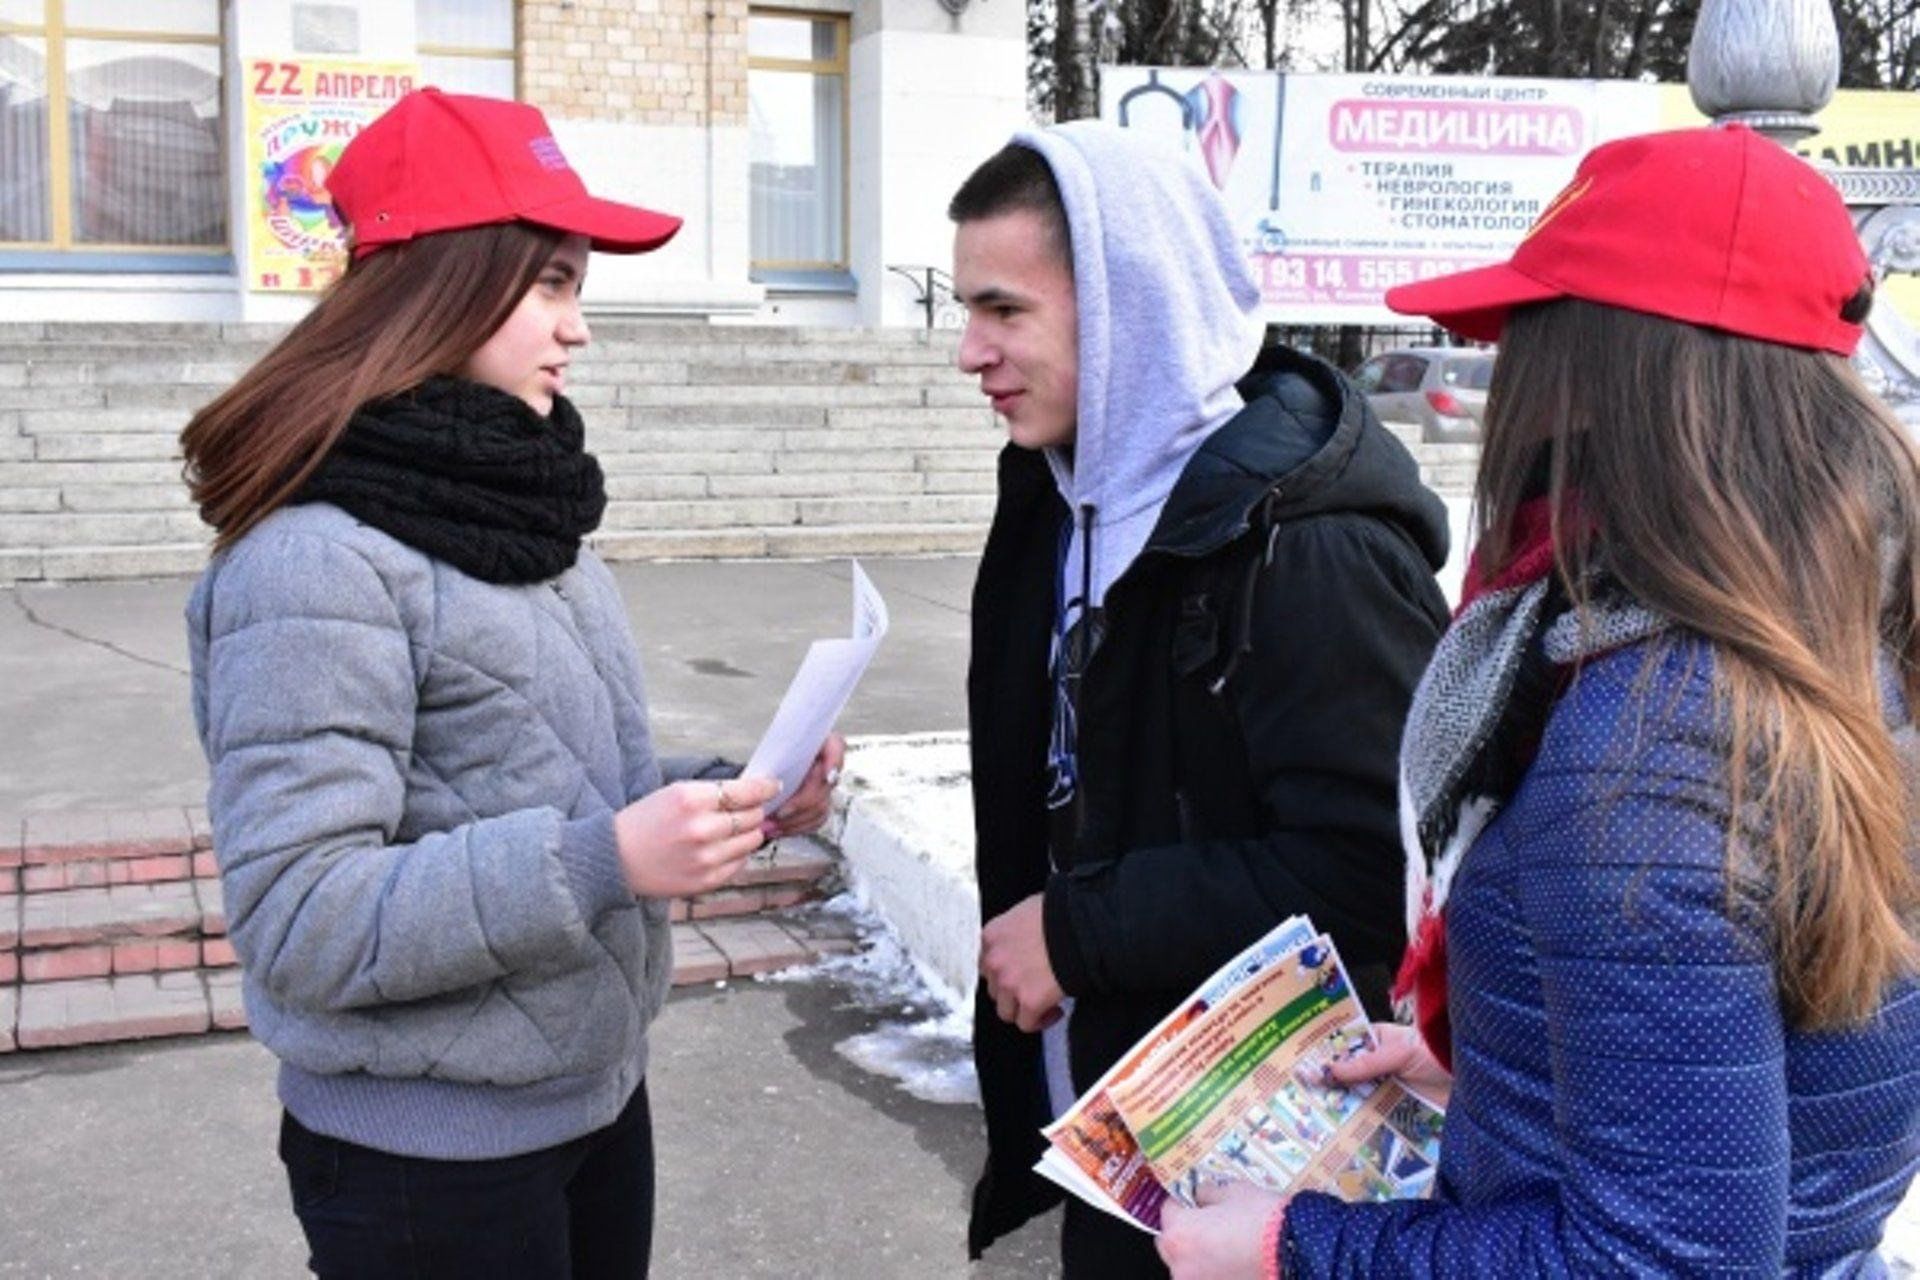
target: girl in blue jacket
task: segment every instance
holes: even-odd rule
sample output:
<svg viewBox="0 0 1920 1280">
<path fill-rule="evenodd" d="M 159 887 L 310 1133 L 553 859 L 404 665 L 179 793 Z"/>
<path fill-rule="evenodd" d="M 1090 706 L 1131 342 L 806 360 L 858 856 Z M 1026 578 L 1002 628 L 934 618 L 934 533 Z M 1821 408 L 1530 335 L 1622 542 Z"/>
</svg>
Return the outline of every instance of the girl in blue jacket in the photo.
<svg viewBox="0 0 1920 1280">
<path fill-rule="evenodd" d="M 590 249 L 637 254 L 666 242 L 680 219 L 590 197 L 532 106 L 423 90 L 405 98 L 348 144 L 328 182 L 355 254 L 348 271 L 270 354 L 191 421 L 182 438 L 194 495 L 217 548 L 187 607 L 196 719 L 210 768 L 209 810 L 251 1029 L 280 1060 L 281 1153 L 315 1273 L 324 1277 L 634 1277 L 646 1274 L 654 1212 L 646 1033 L 671 984 L 669 900 L 720 886 L 768 836 L 819 826 L 841 747 L 835 739 L 787 809 L 764 813 L 779 784 L 656 756 L 635 644 L 612 575 L 584 543 L 606 506 L 602 476 L 565 391 L 570 359 L 589 339 L 580 300 Z"/>
<path fill-rule="evenodd" d="M 1607 1275 L 1882 1276 L 1881 1231 L 1920 1166 L 1920 982 L 1916 982 L 1916 739 L 1909 712 L 1920 692 L 1920 466 L 1911 442 L 1847 364 L 1871 301 L 1871 275 L 1845 207 L 1827 181 L 1772 141 L 1737 127 L 1630 138 L 1595 150 L 1507 263 L 1395 290 L 1388 303 L 1478 340 L 1500 339 L 1476 495 L 1479 540 L 1459 611 L 1416 695 L 1403 742 L 1403 828 L 1408 839 L 1410 946 L 1399 984 L 1415 1026 L 1378 1028 L 1379 1047 L 1339 1069 L 1348 1080 L 1394 1072 L 1451 1094 L 1436 1194 L 1426 1201 L 1354 1205 L 1308 1192 L 1283 1202 L 1240 1185 L 1194 1211 L 1171 1207 L 1159 1248 L 1177 1278 Z"/>
</svg>

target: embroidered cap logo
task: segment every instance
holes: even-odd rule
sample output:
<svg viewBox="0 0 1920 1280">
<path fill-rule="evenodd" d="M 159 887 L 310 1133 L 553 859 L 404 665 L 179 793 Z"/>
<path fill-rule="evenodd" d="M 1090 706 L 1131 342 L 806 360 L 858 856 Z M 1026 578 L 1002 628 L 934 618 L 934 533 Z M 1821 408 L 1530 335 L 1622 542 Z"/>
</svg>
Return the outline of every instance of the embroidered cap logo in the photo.
<svg viewBox="0 0 1920 1280">
<path fill-rule="evenodd" d="M 1587 192 L 1593 184 L 1593 179 L 1591 174 L 1571 184 L 1560 192 L 1547 206 L 1522 238 L 1522 243 L 1536 235 L 1569 206 Z"/>
<path fill-rule="evenodd" d="M 567 160 L 551 135 L 543 135 L 529 140 L 528 145 L 533 154 L 542 167 L 551 171 L 564 171 L 570 168 Z"/>
</svg>

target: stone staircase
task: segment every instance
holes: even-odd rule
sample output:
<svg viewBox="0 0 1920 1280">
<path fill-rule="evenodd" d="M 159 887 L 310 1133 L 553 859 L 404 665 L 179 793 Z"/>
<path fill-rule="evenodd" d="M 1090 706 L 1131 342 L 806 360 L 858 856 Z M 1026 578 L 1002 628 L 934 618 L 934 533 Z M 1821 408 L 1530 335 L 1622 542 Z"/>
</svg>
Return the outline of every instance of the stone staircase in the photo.
<svg viewBox="0 0 1920 1280">
<path fill-rule="evenodd" d="M 993 501 L 994 460 L 1003 438 L 978 391 L 953 368 L 955 335 L 946 332 L 739 327 L 598 320 L 592 344 L 575 360 L 571 392 L 588 424 L 588 443 L 606 470 L 610 503 L 595 544 L 610 558 L 801 557 L 853 554 L 966 553 L 980 547 Z M 267 324 L 0 324 L 0 582 L 153 576 L 196 572 L 208 541 L 181 482 L 176 436 L 190 414 L 238 377 L 284 330 Z"/>
<path fill-rule="evenodd" d="M 168 808 L 118 813 L 35 813 L 0 824 L 0 1053 L 245 1027 L 239 979 L 204 811 Z M 671 903 L 676 986 L 742 977 L 799 964 L 853 948 L 846 925 L 800 908 L 839 884 L 839 862 L 831 847 L 809 838 L 786 839 L 754 855 L 726 889 Z"/>
<path fill-rule="evenodd" d="M 588 443 L 606 470 L 610 502 L 595 543 L 608 558 L 748 558 L 973 552 L 980 547 L 993 502 L 995 458 L 1004 438 L 974 386 L 953 368 L 956 335 L 949 331 L 771 328 L 602 319 L 574 365 L 571 394 L 587 421 Z M 140 577 L 197 572 L 208 541 L 181 482 L 176 436 L 188 417 L 257 360 L 285 330 L 274 325 L 0 323 L 0 582 Z M 1420 444 L 1409 440 L 1435 488 L 1457 494 L 1469 487 L 1476 446 Z"/>
</svg>

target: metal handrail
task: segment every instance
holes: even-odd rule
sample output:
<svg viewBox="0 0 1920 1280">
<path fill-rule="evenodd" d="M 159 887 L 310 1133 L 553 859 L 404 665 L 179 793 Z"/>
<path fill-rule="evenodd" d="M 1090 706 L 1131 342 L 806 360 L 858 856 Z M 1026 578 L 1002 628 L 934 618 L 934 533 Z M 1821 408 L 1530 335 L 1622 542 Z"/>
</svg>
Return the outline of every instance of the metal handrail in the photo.
<svg viewBox="0 0 1920 1280">
<path fill-rule="evenodd" d="M 943 314 L 958 307 L 952 278 L 947 272 L 928 264 L 896 264 L 887 266 L 887 272 L 899 275 L 908 280 L 916 290 L 915 305 L 923 309 L 927 330 L 942 327 L 939 322 Z"/>
</svg>

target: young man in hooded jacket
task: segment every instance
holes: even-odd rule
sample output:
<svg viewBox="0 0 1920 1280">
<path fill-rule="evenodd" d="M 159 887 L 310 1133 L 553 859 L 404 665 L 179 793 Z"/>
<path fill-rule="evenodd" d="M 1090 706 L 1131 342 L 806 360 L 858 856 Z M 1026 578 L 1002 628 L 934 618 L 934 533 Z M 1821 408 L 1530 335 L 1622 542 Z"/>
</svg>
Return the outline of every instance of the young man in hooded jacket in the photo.
<svg viewBox="0 0 1920 1280">
<path fill-rule="evenodd" d="M 1331 366 L 1283 348 L 1262 353 L 1258 295 L 1224 208 L 1196 164 L 1118 128 L 1083 122 L 1018 135 L 955 194 L 955 292 L 971 313 L 958 358 L 1008 425 L 997 507 L 974 592 L 969 696 L 982 939 L 974 1044 L 990 1145 L 968 1236 L 972 1256 L 1062 1197 L 1031 1169 L 1044 1146 L 1040 1130 L 1209 973 L 1290 914 L 1306 913 L 1333 938 L 1375 1017 L 1404 942 L 1396 768 L 1398 740 L 1413 690 L 1448 617 L 1433 575 L 1447 554 L 1445 507 L 1420 482 L 1414 461 Z M 1061 1243 L 1068 1279 L 1165 1275 L 1146 1233 L 1069 1198 Z"/>
</svg>

